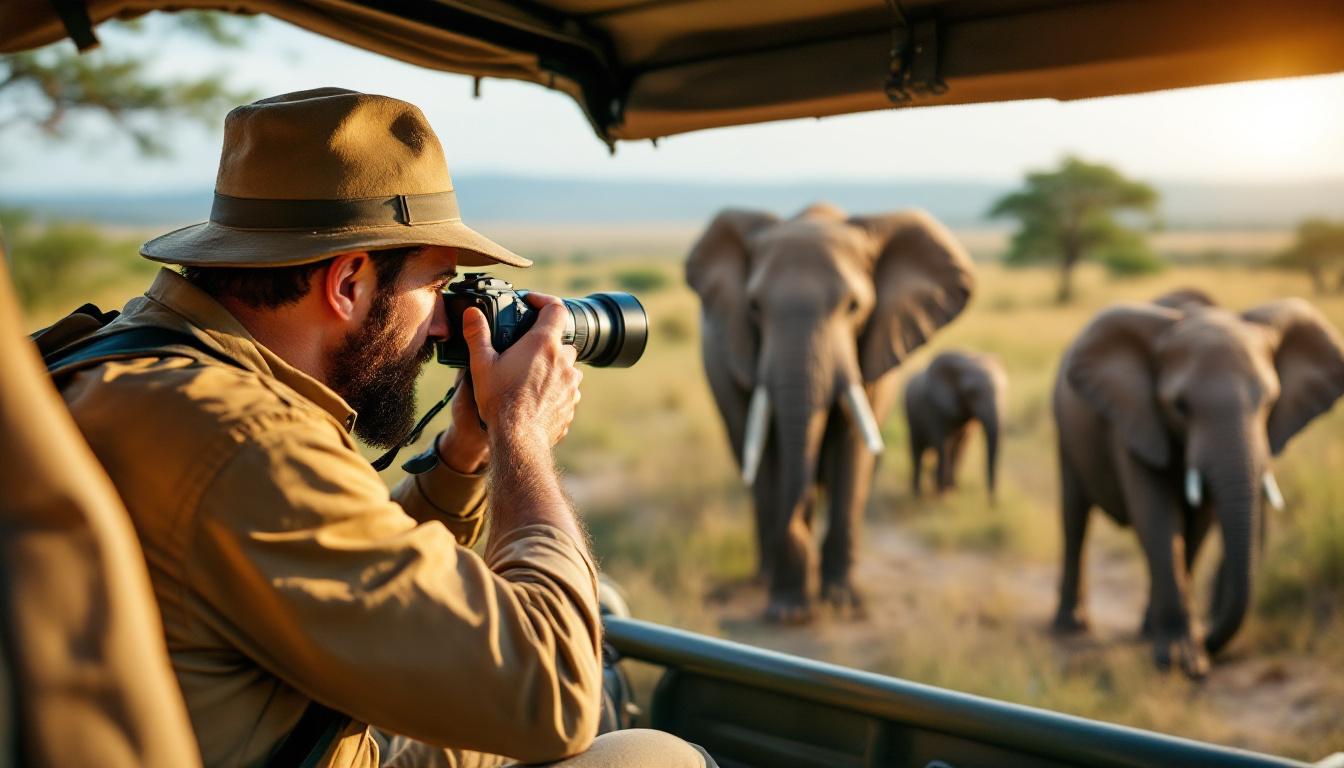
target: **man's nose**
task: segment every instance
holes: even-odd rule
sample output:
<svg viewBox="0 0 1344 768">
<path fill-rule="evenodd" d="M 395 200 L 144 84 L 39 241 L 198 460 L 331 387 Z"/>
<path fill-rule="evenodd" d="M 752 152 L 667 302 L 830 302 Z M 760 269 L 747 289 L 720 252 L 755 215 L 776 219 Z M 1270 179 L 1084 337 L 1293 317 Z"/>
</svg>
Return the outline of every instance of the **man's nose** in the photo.
<svg viewBox="0 0 1344 768">
<path fill-rule="evenodd" d="M 445 303 L 441 294 L 436 299 L 428 333 L 428 338 L 436 342 L 447 341 L 450 332 L 450 329 L 446 313 Z"/>
</svg>

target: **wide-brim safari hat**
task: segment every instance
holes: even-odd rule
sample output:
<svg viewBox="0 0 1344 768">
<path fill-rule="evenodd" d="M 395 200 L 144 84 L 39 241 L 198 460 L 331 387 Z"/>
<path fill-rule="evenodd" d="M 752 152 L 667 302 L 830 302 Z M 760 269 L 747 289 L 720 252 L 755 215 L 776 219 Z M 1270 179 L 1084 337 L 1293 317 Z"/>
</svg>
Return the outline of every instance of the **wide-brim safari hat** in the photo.
<svg viewBox="0 0 1344 768">
<path fill-rule="evenodd" d="M 143 244 L 141 254 L 150 260 L 178 265 L 246 267 L 295 265 L 314 262 L 345 252 L 420 245 L 456 247 L 459 265 L 476 266 L 499 263 L 526 268 L 530 263 L 463 224 L 442 147 L 421 111 L 409 102 L 330 87 L 276 96 L 234 109 L 228 115 L 210 220 L 169 233 Z"/>
</svg>

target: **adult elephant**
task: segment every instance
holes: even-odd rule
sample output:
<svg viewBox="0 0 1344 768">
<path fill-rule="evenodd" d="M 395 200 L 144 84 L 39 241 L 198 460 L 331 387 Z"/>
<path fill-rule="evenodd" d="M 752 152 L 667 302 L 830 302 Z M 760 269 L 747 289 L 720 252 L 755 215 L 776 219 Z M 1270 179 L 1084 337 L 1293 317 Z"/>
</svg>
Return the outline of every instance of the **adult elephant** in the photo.
<svg viewBox="0 0 1344 768">
<path fill-rule="evenodd" d="M 1263 521 L 1262 496 L 1277 509 L 1283 501 L 1269 464 L 1294 434 L 1327 409 L 1344 393 L 1344 349 L 1340 337 L 1315 308 L 1301 299 L 1283 299 L 1237 314 L 1215 306 L 1199 292 L 1182 291 L 1149 304 L 1117 305 L 1097 316 L 1064 355 L 1054 394 L 1061 468 L 1064 560 L 1056 628 L 1067 633 L 1084 629 L 1083 546 L 1090 507 L 1097 505 L 1120 524 L 1135 527 L 1152 573 L 1144 631 L 1153 641 L 1158 666 L 1176 665 L 1195 678 L 1207 672 L 1210 656 L 1233 638 L 1249 608 Z M 1202 540 L 1216 519 L 1222 532 L 1225 554 L 1215 583 L 1211 628 L 1204 639 L 1192 614 L 1190 570 Z"/>
<path fill-rule="evenodd" d="M 992 501 L 995 495 L 997 454 L 1000 432 L 1005 417 L 1008 379 L 1000 359 L 995 355 L 959 350 L 950 350 L 937 355 L 927 368 L 911 377 L 907 383 L 905 393 L 905 408 L 909 426 L 912 464 L 912 490 L 917 496 L 921 490 L 921 477 L 924 454 L 931 448 L 937 452 L 936 490 L 942 493 L 955 487 L 955 475 L 972 422 L 979 422 L 985 435 L 987 488 Z"/>
<path fill-rule="evenodd" d="M 860 601 L 851 581 L 854 538 L 870 490 L 875 458 L 883 449 L 879 426 L 898 394 L 893 370 L 911 352 L 962 311 L 973 289 L 971 261 L 950 232 L 921 210 L 853 218 L 831 205 L 817 204 L 785 222 L 768 213 L 734 210 L 719 213 L 694 247 L 687 264 L 687 280 L 703 300 L 703 349 L 706 371 L 745 481 L 753 486 L 760 570 L 769 585 L 768 619 L 788 622 L 809 620 L 819 574 L 821 596 L 838 607 L 859 608 Z M 829 524 L 818 567 L 811 534 L 816 502 L 822 489 L 828 500 Z"/>
</svg>

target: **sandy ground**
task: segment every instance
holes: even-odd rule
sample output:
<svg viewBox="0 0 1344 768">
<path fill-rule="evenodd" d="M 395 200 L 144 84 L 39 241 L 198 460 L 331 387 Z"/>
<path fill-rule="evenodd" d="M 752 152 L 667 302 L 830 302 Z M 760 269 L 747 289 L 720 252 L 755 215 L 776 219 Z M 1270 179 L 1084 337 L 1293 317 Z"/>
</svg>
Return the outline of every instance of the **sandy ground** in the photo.
<svg viewBox="0 0 1344 768">
<path fill-rule="evenodd" d="M 896 524 L 871 525 L 855 572 L 867 598 L 866 618 L 824 616 L 805 627 L 775 627 L 760 621 L 766 595 L 759 585 L 744 583 L 720 586 L 706 597 L 707 608 L 718 616 L 722 634 L 732 639 L 799 655 L 837 661 L 856 667 L 880 670 L 888 637 L 922 628 L 945 631 L 1003 634 L 1005 643 L 1026 631 L 1048 639 L 1063 662 L 1087 663 L 1086 656 L 1121 644 L 1147 649 L 1137 634 L 1146 598 L 1146 578 L 1132 559 L 1093 556 L 1088 564 L 1092 631 L 1086 636 L 1064 639 L 1051 637 L 1047 629 L 1057 602 L 1057 567 L 1038 563 L 1005 561 L 1004 557 L 970 550 L 942 551 L 930 549 Z M 1272 752 L 1285 741 L 1307 745 L 1323 719 L 1341 711 L 1344 672 L 1308 657 L 1264 659 L 1233 651 L 1218 661 L 1201 690 L 1236 736 L 1235 741 L 1248 748 Z M 1005 619 L 1004 604 L 1012 608 Z"/>
</svg>

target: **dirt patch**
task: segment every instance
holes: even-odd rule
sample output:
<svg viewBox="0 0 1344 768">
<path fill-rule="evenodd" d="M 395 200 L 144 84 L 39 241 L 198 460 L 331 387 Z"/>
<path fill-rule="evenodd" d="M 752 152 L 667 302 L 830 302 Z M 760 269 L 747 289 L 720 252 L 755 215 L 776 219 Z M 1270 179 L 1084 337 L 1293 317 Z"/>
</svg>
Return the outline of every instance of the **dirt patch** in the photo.
<svg viewBox="0 0 1344 768">
<path fill-rule="evenodd" d="M 1182 735 L 1183 725 L 1192 715 L 1168 718 L 1163 707 L 1198 710 L 1203 721 L 1197 735 L 1227 744 L 1273 753 L 1294 752 L 1323 757 L 1313 746 L 1344 704 L 1344 672 L 1306 656 L 1220 659 L 1205 682 L 1193 683 L 1148 669 L 1149 645 L 1138 636 L 1146 601 L 1147 579 L 1141 563 L 1097 551 L 1087 563 L 1092 631 L 1079 637 L 1056 638 L 1047 631 L 1057 602 L 1058 567 L 987 552 L 931 549 L 897 524 L 880 524 L 869 527 L 855 574 L 866 596 L 866 615 L 859 619 L 822 613 L 811 625 L 779 628 L 761 621 L 767 594 L 763 586 L 750 580 L 718 585 L 706 596 L 706 606 L 725 637 L 788 653 L 913 678 L 932 663 L 955 664 L 955 659 L 937 660 L 939 644 L 947 654 L 1001 655 L 1004 667 L 1015 663 L 1009 656 L 1035 653 L 1039 663 L 1056 671 L 1019 672 L 1026 679 L 1022 691 L 956 684 L 971 677 L 980 659 L 963 659 L 973 670 L 960 677 L 945 667 L 930 669 L 931 682 L 1068 711 L 1070 702 L 1061 693 L 1032 702 L 1033 687 L 1047 686 L 1051 674 L 1091 675 L 1102 695 L 1131 696 L 1146 683 L 1113 678 L 1144 676 L 1156 704 L 1139 704 L 1139 725 Z M 983 666 L 984 674 L 1013 677 L 993 666 Z M 893 654 L 901 654 L 906 665 L 893 667 Z M 931 638 L 923 646 L 911 636 Z"/>
</svg>

